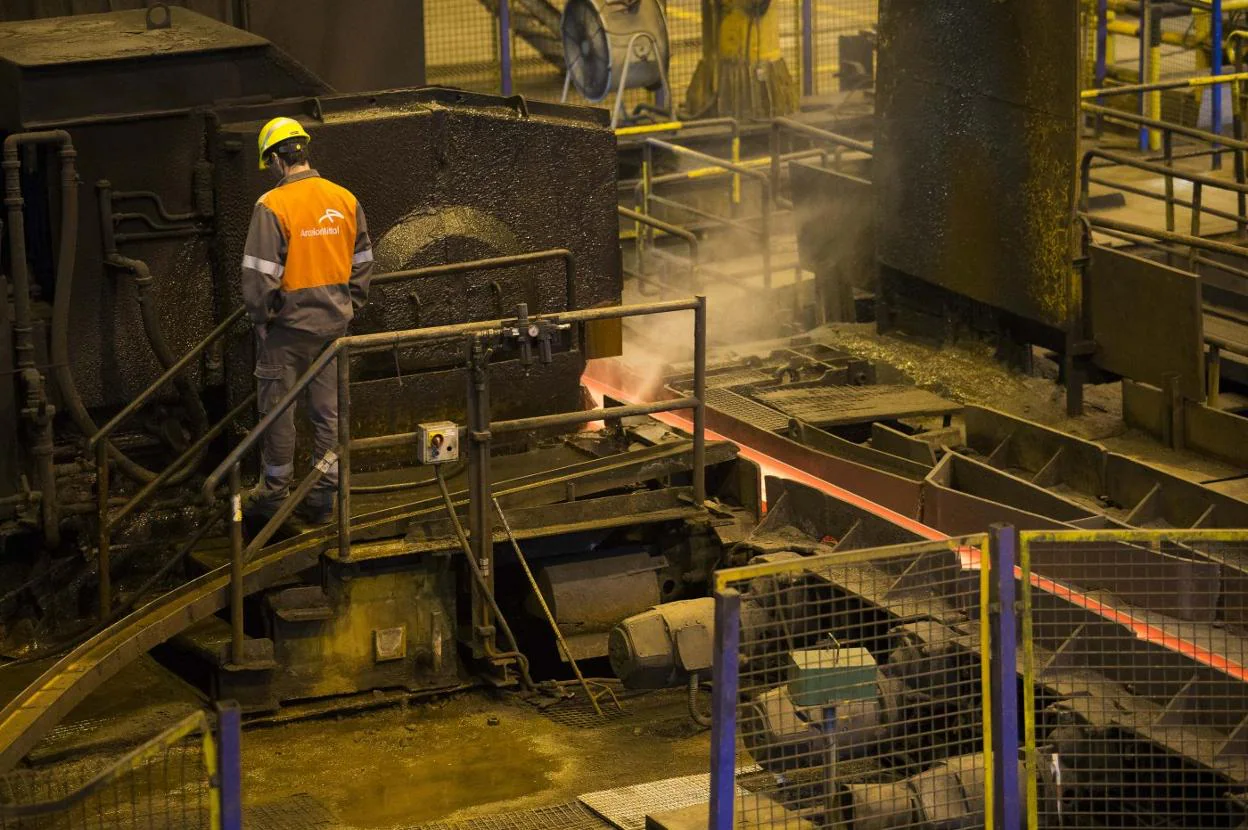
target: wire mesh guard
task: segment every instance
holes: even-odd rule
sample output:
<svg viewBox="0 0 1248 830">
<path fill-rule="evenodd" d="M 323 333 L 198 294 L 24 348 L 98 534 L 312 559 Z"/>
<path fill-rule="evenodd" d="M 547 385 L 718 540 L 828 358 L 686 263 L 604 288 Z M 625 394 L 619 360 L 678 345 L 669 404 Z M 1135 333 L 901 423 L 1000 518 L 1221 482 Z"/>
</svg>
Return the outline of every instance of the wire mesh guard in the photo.
<svg viewBox="0 0 1248 830">
<path fill-rule="evenodd" d="M 991 708 L 985 696 L 985 665 L 979 657 L 987 636 L 988 591 L 983 536 L 945 542 L 803 557 L 787 552 L 763 555 L 744 567 L 717 574 L 718 602 L 732 602 L 732 592 L 739 592 L 739 619 L 737 736 L 749 759 L 737 758 L 738 767 L 754 760 L 766 774 L 738 778 L 738 785 L 751 791 L 736 798 L 737 826 L 874 828 L 880 830 L 982 826 L 991 777 L 986 728 Z"/>
<path fill-rule="evenodd" d="M 779 25 L 780 49 L 794 77 L 801 73 L 803 41 L 809 43 L 812 94 L 834 93 L 841 87 L 843 63 L 854 73 L 871 73 L 859 46 L 842 55 L 842 38 L 853 38 L 876 28 L 879 0 L 771 0 Z M 441 0 L 426 4 L 425 40 L 428 83 L 497 93 L 502 83 L 499 23 L 499 0 Z M 562 0 L 509 0 L 513 88 L 516 92 L 541 100 L 558 100 L 563 93 L 564 64 L 558 21 L 566 3 Z M 672 53 L 668 73 L 676 107 L 683 107 L 688 89 L 703 53 L 702 0 L 663 0 Z M 631 112 L 638 104 L 655 102 L 653 92 L 632 88 L 625 93 L 625 108 Z M 569 99 L 575 103 L 585 103 L 573 88 Z"/>
<path fill-rule="evenodd" d="M 20 769 L 0 777 L 0 830 L 109 830 L 195 828 L 214 830 L 219 824 L 214 783 L 215 753 L 206 715 L 197 712 L 122 757 L 42 769 Z"/>
<path fill-rule="evenodd" d="M 1105 535 L 1088 542 L 1089 534 L 1023 534 L 1020 548 L 1023 573 L 1022 637 L 1029 792 L 1029 827 L 1241 828 L 1248 823 L 1248 644 L 1248 534 L 1188 534 L 1160 531 Z"/>
</svg>

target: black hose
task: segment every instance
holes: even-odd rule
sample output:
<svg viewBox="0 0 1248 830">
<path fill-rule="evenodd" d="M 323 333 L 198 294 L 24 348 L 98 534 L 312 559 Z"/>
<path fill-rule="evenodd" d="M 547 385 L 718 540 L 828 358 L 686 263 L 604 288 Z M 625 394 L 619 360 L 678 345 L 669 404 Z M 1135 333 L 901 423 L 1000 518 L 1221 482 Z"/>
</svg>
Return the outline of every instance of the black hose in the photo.
<svg viewBox="0 0 1248 830">
<path fill-rule="evenodd" d="M 435 469 L 435 478 L 455 533 L 479 589 L 487 601 L 501 629 L 511 648 L 510 652 L 492 655 L 496 657 L 513 657 L 517 660 L 523 682 L 527 690 L 533 690 L 535 685 L 529 672 L 529 662 L 520 650 L 517 641 L 475 559 L 450 495 L 440 464 Z"/>
<path fill-rule="evenodd" d="M 164 336 L 149 290 L 154 281 L 149 268 L 144 261 L 113 253 L 106 258 L 107 264 L 132 272 L 144 330 L 153 352 L 162 368 L 167 370 L 178 361 Z M 186 374 L 180 374 L 174 380 L 183 400 L 184 405 L 191 414 L 193 436 L 197 438 L 207 432 L 210 427 L 206 411 L 194 385 Z M 165 486 L 174 486 L 186 480 L 202 461 L 208 451 L 206 447 L 167 480 Z M 92 420 L 92 434 L 99 429 Z M 66 374 L 70 374 L 67 363 L 63 363 Z"/>
<path fill-rule="evenodd" d="M 352 485 L 349 492 L 354 495 L 376 495 L 400 492 L 425 486 L 435 483 L 436 476 L 420 480 L 371 485 Z M 461 476 L 467 469 L 466 459 L 462 458 L 452 465 L 452 472 L 444 477 L 448 480 L 452 480 Z"/>
</svg>

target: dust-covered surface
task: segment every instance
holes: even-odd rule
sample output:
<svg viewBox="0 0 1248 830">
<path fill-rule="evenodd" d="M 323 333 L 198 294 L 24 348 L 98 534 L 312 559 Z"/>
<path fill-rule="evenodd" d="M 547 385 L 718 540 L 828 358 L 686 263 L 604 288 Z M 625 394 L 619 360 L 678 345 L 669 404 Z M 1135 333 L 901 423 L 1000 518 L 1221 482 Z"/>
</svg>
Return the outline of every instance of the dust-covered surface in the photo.
<svg viewBox="0 0 1248 830">
<path fill-rule="evenodd" d="M 709 767 L 709 733 L 691 724 L 683 689 L 640 694 L 624 692 L 613 682 L 624 712 L 615 711 L 605 698 L 609 716 L 600 722 L 583 700 L 537 696 L 540 707 L 515 695 L 476 690 L 404 705 L 282 723 L 245 727 L 242 745 L 245 807 L 257 816 L 290 812 L 291 805 L 314 806 L 316 814 L 333 816 L 334 828 L 401 828 L 568 803 L 587 792 L 706 772 Z M 206 706 L 197 693 L 146 656 L 130 664 L 83 703 L 31 754 L 32 774 L 78 781 L 84 769 L 98 769 L 194 710 Z M 0 689 L 20 685 L 43 667 L 34 665 L 21 672 L 0 670 Z M 156 788 L 136 796 L 162 803 L 178 796 Z M 343 698 L 343 704 L 359 704 L 359 698 Z"/>
<path fill-rule="evenodd" d="M 665 693 L 622 699 L 629 716 L 591 728 L 562 725 L 516 697 L 494 698 L 480 691 L 433 702 L 343 718 L 311 721 L 246 732 L 244 736 L 244 790 L 249 804 L 284 800 L 301 793 L 312 793 L 345 828 L 396 828 L 534 808 L 567 802 L 586 792 L 708 771 L 710 737 L 690 724 L 681 693 Z"/>
<path fill-rule="evenodd" d="M 829 324 L 811 333 L 814 340 L 878 363 L 888 381 L 888 366 L 897 371 L 902 379 L 963 404 L 986 406 L 1100 443 L 1108 449 L 1161 467 L 1190 480 L 1204 482 L 1236 475 L 1242 471 L 1223 462 L 1188 452 L 1169 449 L 1145 432 L 1128 428 L 1122 419 L 1121 383 L 1085 386 L 1085 415 L 1070 419 L 1065 412 L 1065 387 L 1056 382 L 1056 367 L 1037 350 L 1033 375 L 1014 370 L 997 360 L 991 346 L 983 341 L 966 340 L 950 345 L 938 345 L 892 333 L 878 334 L 874 324 Z M 1241 498 L 1242 482 L 1228 482 L 1215 488 Z"/>
<path fill-rule="evenodd" d="M 182 8 L 173 8 L 172 13 L 173 26 L 148 30 L 145 10 L 133 10 L 107 14 L 82 15 L 6 23 L 0 26 L 0 58 L 24 66 L 33 66 L 193 53 L 209 50 L 262 46 L 268 43 L 261 37 Z"/>
</svg>

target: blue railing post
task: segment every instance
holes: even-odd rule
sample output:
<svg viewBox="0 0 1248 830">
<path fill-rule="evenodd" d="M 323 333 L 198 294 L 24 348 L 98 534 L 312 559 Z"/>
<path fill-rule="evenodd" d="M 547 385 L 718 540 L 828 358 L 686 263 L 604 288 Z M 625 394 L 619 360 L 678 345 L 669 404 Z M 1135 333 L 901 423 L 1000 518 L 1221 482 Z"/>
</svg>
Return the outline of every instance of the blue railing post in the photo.
<svg viewBox="0 0 1248 830">
<path fill-rule="evenodd" d="M 1107 73 L 1108 29 L 1108 0 L 1098 0 L 1097 7 L 1096 53 L 1095 66 L 1095 86 L 1099 89 L 1104 87 Z"/>
<path fill-rule="evenodd" d="M 242 818 L 241 732 L 241 712 L 236 702 L 218 703 L 217 712 L 218 716 L 217 765 L 219 780 L 221 828 L 225 830 L 242 830 Z"/>
<path fill-rule="evenodd" d="M 711 744 L 710 830 L 732 830 L 734 821 L 737 693 L 738 689 L 738 659 L 740 628 L 740 593 L 733 588 L 715 594 L 715 644 L 713 668 L 713 698 Z"/>
<path fill-rule="evenodd" d="M 1221 74 L 1223 59 L 1223 29 L 1222 0 L 1211 0 L 1211 75 L 1216 77 Z M 1223 87 L 1219 84 L 1211 84 L 1210 89 L 1212 97 L 1211 102 L 1211 112 L 1212 132 L 1220 135 L 1222 128 L 1222 95 Z M 1212 165 L 1214 169 L 1221 169 L 1221 152 L 1214 152 Z"/>
<path fill-rule="evenodd" d="M 801 0 L 802 90 L 803 96 L 812 96 L 814 92 L 814 75 L 815 71 L 814 52 L 813 11 L 813 0 Z"/>
<path fill-rule="evenodd" d="M 499 39 L 501 83 L 501 94 L 505 96 L 511 96 L 513 83 L 512 74 L 512 27 L 510 13 L 510 0 L 499 0 Z"/>
<path fill-rule="evenodd" d="M 1018 533 L 1014 527 L 1000 524 L 991 527 L 989 548 L 992 583 L 991 695 L 992 699 L 993 745 L 994 803 L 995 827 L 1010 830 L 1022 827 L 1022 810 L 1019 775 L 1019 723 L 1017 667 L 1017 633 L 1015 567 L 1017 563 Z"/>
</svg>

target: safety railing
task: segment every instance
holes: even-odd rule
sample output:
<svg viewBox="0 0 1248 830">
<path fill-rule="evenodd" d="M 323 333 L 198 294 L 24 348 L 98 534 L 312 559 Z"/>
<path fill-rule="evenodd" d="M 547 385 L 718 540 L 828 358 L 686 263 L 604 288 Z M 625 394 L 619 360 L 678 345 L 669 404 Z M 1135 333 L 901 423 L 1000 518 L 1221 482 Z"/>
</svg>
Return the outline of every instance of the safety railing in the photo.
<svg viewBox="0 0 1248 830">
<path fill-rule="evenodd" d="M 111 436 L 136 413 L 149 403 L 167 386 L 195 366 L 202 355 L 225 337 L 246 315 L 242 306 L 229 314 L 209 333 L 88 439 L 88 450 L 94 452 L 97 478 L 97 546 L 100 619 L 108 619 L 112 610 L 111 564 L 111 542 L 114 531 L 129 516 L 149 501 L 162 487 L 189 474 L 194 463 L 223 431 L 247 412 L 254 401 L 254 393 L 189 445 L 178 457 L 114 510 L 110 479 Z"/>
<path fill-rule="evenodd" d="M 826 538 L 805 555 L 783 552 L 762 554 L 747 565 L 715 572 L 711 827 L 720 830 L 742 826 L 773 827 L 834 826 L 924 830 L 935 827 L 1017 827 L 1016 812 L 1023 800 L 1017 757 L 1013 615 L 1000 610 L 1013 608 L 1013 549 L 984 534 L 953 539 L 864 550 L 836 550 L 837 540 Z M 742 765 L 736 746 L 743 746 L 752 764 Z"/>
<path fill-rule="evenodd" d="M 834 149 L 832 154 L 834 163 L 840 165 L 845 151 L 860 153 L 873 157 L 873 144 L 860 141 L 789 118 L 779 117 L 772 120 L 770 136 L 770 147 L 772 194 L 777 206 L 786 209 L 792 209 L 792 202 L 782 198 L 781 191 L 782 165 L 782 138 L 786 133 L 833 145 Z M 827 166 L 826 154 L 822 163 Z"/>
<path fill-rule="evenodd" d="M 700 293 L 702 289 L 699 270 L 699 243 L 697 235 L 687 229 L 654 218 L 623 206 L 618 206 L 618 212 L 620 216 L 635 223 L 636 228 L 634 236 L 635 254 L 635 275 L 640 285 L 654 284 L 659 292 L 669 287 L 649 274 L 646 253 L 645 235 L 639 230 L 641 226 L 655 229 L 681 240 L 688 246 L 688 284 L 684 290 Z M 661 249 L 654 248 L 653 253 L 662 255 Z"/>
<path fill-rule="evenodd" d="M 771 253 L 772 205 L 770 176 L 747 165 L 721 159 L 715 156 L 658 139 L 648 138 L 643 145 L 643 175 L 639 186 L 641 190 L 641 213 L 651 215 L 653 205 L 659 205 L 708 220 L 722 226 L 748 233 L 759 238 L 761 251 L 764 289 L 770 289 L 772 284 Z M 658 196 L 653 192 L 657 179 L 653 175 L 655 150 L 661 150 L 757 182 L 761 191 L 759 227 L 736 216 L 740 200 L 737 196 L 738 190 L 734 184 L 733 217 L 724 217 L 683 202 Z M 682 178 L 687 178 L 687 174 L 676 174 Z"/>
<path fill-rule="evenodd" d="M 1210 208 L 1203 203 L 1205 188 L 1228 191 L 1236 194 L 1240 200 L 1248 199 L 1248 183 L 1228 180 L 1208 175 L 1180 170 L 1172 166 L 1140 160 L 1119 152 L 1095 148 L 1083 153 L 1080 169 L 1080 208 L 1085 212 L 1089 211 L 1090 188 L 1094 178 L 1091 173 L 1093 159 L 1100 159 L 1113 165 L 1125 167 L 1155 174 L 1164 178 L 1166 182 L 1166 196 L 1162 197 L 1166 206 L 1166 230 L 1172 232 L 1176 231 L 1174 187 L 1174 180 L 1190 182 L 1192 188 L 1191 199 L 1187 204 L 1191 210 L 1190 235 L 1196 237 L 1202 236 L 1202 214 L 1207 213 L 1221 216 L 1236 222 L 1240 231 L 1244 228 L 1248 217 Z M 1101 179 L 1099 183 L 1113 187 L 1119 186 L 1113 182 Z"/>
<path fill-rule="evenodd" d="M 1248 531 L 1154 529 L 1130 531 L 1029 531 L 1019 534 L 1020 637 L 1027 797 L 1025 826 L 1032 828 L 1091 827 L 1209 828 L 1239 826 L 1248 814 L 1242 795 L 1248 750 L 1248 585 L 1241 568 L 1248 559 Z M 1153 557 L 1125 556 L 1127 543 L 1151 551 Z M 1055 564 L 1068 573 L 1077 570 L 1077 582 L 1051 576 Z"/>
<path fill-rule="evenodd" d="M 1132 164 L 1153 164 L 1152 172 L 1161 171 L 1165 186 L 1164 196 L 1160 197 L 1166 204 L 1166 229 L 1175 231 L 1175 206 L 1189 207 L 1195 213 L 1204 212 L 1234 221 L 1241 236 L 1248 234 L 1248 197 L 1244 189 L 1248 184 L 1248 142 L 1239 139 L 1221 136 L 1198 129 L 1093 105 L 1083 104 L 1084 111 L 1109 119 L 1156 129 L 1162 133 L 1163 166 L 1159 168 L 1150 161 L 1132 158 Z M 1191 201 L 1178 200 L 1175 196 L 1174 179 L 1187 179 L 1191 175 L 1175 169 L 1174 135 L 1195 139 L 1220 152 L 1222 147 L 1233 154 L 1234 166 L 1234 189 L 1237 194 L 1237 214 L 1232 214 L 1202 206 L 1194 193 Z M 1159 198 L 1156 194 L 1111 180 L 1097 179 L 1095 183 L 1152 198 Z M 1088 160 L 1085 155 L 1083 185 L 1085 207 L 1088 178 Z M 1224 186 L 1227 180 L 1216 179 Z"/>
<path fill-rule="evenodd" d="M 212 502 L 220 485 L 227 482 L 231 528 L 231 660 L 237 665 L 245 665 L 243 615 L 244 567 L 269 540 L 326 473 L 337 464 L 338 474 L 336 531 L 338 556 L 348 561 L 351 547 L 351 459 L 353 451 L 412 446 L 419 433 L 405 433 L 354 439 L 351 434 L 351 358 L 356 355 L 410 346 L 457 342 L 465 344 L 470 378 L 466 435 L 469 464 L 469 532 L 463 540 L 477 584 L 476 598 L 487 601 L 505 636 L 512 640 L 510 653 L 496 651 L 491 633 L 482 648 L 493 658 L 514 657 L 520 653 L 492 598 L 493 554 L 489 460 L 491 442 L 495 435 L 577 425 L 596 421 L 687 409 L 694 410 L 692 496 L 696 506 L 705 504 L 705 416 L 706 298 L 699 296 L 692 299 L 615 307 L 559 311 L 531 316 L 523 303 L 513 318 L 342 337 L 332 343 L 205 480 L 202 491 L 206 501 Z M 493 422 L 489 413 L 489 361 L 494 348 L 503 343 L 513 346 L 527 366 L 536 347 L 544 363 L 549 361 L 554 339 L 576 324 L 682 311 L 694 312 L 694 395 L 656 403 L 602 408 Z M 254 537 L 244 546 L 241 480 L 241 464 L 279 417 L 290 408 L 314 379 L 326 370 L 338 372 L 338 432 L 336 446 L 324 454 Z M 565 250 L 419 269 L 442 274 L 480 270 L 484 261 L 497 268 L 565 255 L 572 286 L 571 259 Z M 483 618 L 473 631 L 493 631 L 487 610 L 474 609 L 474 618 Z"/>
<path fill-rule="evenodd" d="M 241 796 L 240 719 L 237 706 L 219 707 L 215 737 L 207 714 L 199 710 L 116 759 L 95 767 L 58 765 L 45 769 L 22 769 L 0 776 L 0 830 L 32 830 L 56 827 L 61 830 L 118 830 L 134 828 L 202 828 L 206 830 L 238 830 L 242 827 Z"/>
<path fill-rule="evenodd" d="M 239 306 L 90 438 L 87 447 L 94 451 L 97 471 L 97 550 L 99 577 L 100 620 L 110 619 L 112 609 L 111 566 L 111 548 L 113 532 L 129 517 L 149 501 L 162 487 L 189 472 L 188 467 L 231 425 L 250 412 L 257 398 L 253 391 L 195 441 L 173 462 L 119 506 L 114 508 L 110 485 L 109 459 L 111 452 L 109 437 L 131 417 L 149 403 L 164 388 L 192 367 L 205 352 L 228 334 L 235 325 L 246 317 L 246 308 Z M 575 258 L 571 251 L 562 248 L 444 265 L 429 266 L 377 275 L 371 282 L 376 286 L 476 271 L 488 271 L 558 260 L 564 263 L 566 299 L 568 309 L 575 305 Z M 185 545 L 176 557 L 166 563 L 166 568 L 190 551 Z M 219 516 L 214 516 L 209 522 L 214 524 Z M 199 537 L 205 528 L 201 525 Z"/>
</svg>

